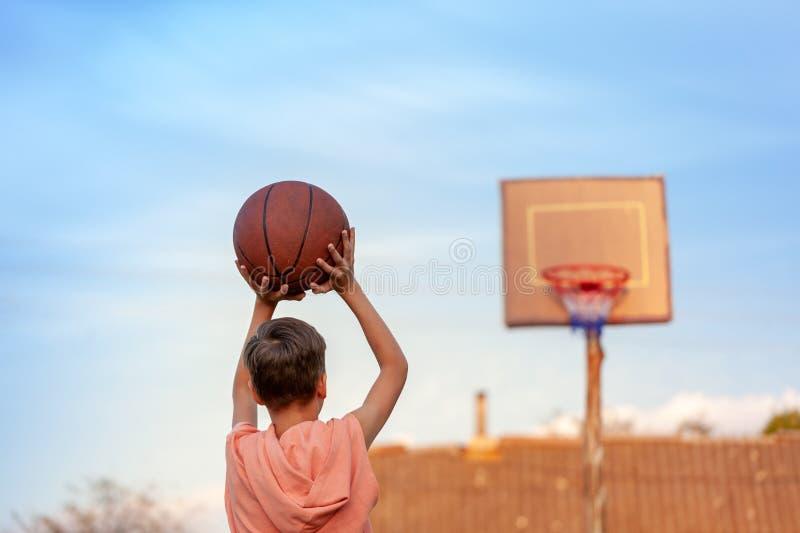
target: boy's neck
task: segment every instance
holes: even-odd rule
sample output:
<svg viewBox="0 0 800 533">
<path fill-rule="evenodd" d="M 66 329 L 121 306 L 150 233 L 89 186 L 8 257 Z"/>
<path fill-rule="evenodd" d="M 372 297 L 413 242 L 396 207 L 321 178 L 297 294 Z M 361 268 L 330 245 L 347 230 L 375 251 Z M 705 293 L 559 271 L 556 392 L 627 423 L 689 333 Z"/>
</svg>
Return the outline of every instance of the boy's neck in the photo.
<svg viewBox="0 0 800 533">
<path fill-rule="evenodd" d="M 271 420 L 275 428 L 276 435 L 279 439 L 284 432 L 293 426 L 306 421 L 313 421 L 318 419 L 320 408 L 316 401 L 312 400 L 304 404 L 297 402 L 289 405 L 277 411 L 269 410 Z"/>
</svg>

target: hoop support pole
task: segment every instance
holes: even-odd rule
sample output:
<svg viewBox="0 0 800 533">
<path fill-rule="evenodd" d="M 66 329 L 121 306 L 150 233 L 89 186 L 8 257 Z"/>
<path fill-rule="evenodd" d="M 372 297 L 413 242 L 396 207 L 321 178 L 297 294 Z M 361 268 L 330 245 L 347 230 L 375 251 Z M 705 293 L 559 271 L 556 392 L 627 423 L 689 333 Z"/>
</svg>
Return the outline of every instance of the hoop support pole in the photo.
<svg viewBox="0 0 800 533">
<path fill-rule="evenodd" d="M 604 355 L 600 340 L 599 329 L 586 328 L 587 352 L 587 380 L 586 409 L 583 434 L 585 518 L 585 533 L 603 533 L 605 529 L 605 509 L 606 493 L 602 478 L 602 468 L 604 452 L 602 442 L 601 387 L 601 371 Z"/>
</svg>

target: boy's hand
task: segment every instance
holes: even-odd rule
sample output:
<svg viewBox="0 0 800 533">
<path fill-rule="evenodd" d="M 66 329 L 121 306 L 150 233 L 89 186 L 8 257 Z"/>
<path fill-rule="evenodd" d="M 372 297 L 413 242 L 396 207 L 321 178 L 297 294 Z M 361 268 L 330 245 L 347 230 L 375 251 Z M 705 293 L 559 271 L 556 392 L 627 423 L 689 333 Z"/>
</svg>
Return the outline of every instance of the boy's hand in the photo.
<svg viewBox="0 0 800 533">
<path fill-rule="evenodd" d="M 289 286 L 286 284 L 281 285 L 279 289 L 275 291 L 269 291 L 269 281 L 267 276 L 263 276 L 260 284 L 256 283 L 256 276 L 248 272 L 247 267 L 240 264 L 237 259 L 235 262 L 241 275 L 257 296 L 260 301 L 268 305 L 275 307 L 280 300 L 287 300 L 300 301 L 306 296 L 304 292 L 293 295 L 287 295 Z"/>
<path fill-rule="evenodd" d="M 332 243 L 328 247 L 335 266 L 322 259 L 317 259 L 317 265 L 329 275 L 329 280 L 322 284 L 309 284 L 315 295 L 333 290 L 340 294 L 357 319 L 380 368 L 379 374 L 361 406 L 352 411 L 363 431 L 366 447 L 369 448 L 390 415 L 404 386 L 407 377 L 408 363 L 398 343 L 355 279 L 353 270 L 355 241 L 355 228 L 350 228 L 350 232 L 342 231 L 343 254 L 339 254 Z"/>
<path fill-rule="evenodd" d="M 316 261 L 317 264 L 330 278 L 322 284 L 310 283 L 310 287 L 314 294 L 322 294 L 334 290 L 341 295 L 347 294 L 353 290 L 356 284 L 354 273 L 355 228 L 353 227 L 348 231 L 343 229 L 342 233 L 343 249 L 344 257 L 337 251 L 335 246 L 331 242 L 328 246 L 331 257 L 334 262 L 333 266 L 320 257 Z"/>
<path fill-rule="evenodd" d="M 278 302 L 282 300 L 302 300 L 306 294 L 287 295 L 289 286 L 285 283 L 276 291 L 269 291 L 269 280 L 267 276 L 263 276 L 260 283 L 255 283 L 259 272 L 249 273 L 247 267 L 238 263 L 237 259 L 236 264 L 241 275 L 257 296 L 249 328 L 245 337 L 245 342 L 254 335 L 259 325 L 272 318 Z M 253 398 L 248 384 L 249 374 L 240 355 L 233 386 L 233 426 L 243 422 L 257 426 L 258 419 L 256 403 Z"/>
</svg>

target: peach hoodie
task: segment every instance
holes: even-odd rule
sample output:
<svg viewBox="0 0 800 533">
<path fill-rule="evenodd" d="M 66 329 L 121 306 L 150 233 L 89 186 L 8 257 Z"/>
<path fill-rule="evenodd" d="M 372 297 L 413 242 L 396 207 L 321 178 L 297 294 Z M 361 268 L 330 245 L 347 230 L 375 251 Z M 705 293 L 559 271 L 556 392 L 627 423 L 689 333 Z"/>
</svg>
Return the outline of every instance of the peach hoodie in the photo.
<svg viewBox="0 0 800 533">
<path fill-rule="evenodd" d="M 225 502 L 231 533 L 273 533 L 318 532 L 368 533 L 372 531 L 368 516 L 378 499 L 378 484 L 370 465 L 360 423 L 351 413 L 340 419 L 332 419 L 326 423 L 318 420 L 303 422 L 289 428 L 278 438 L 273 424 L 263 433 L 249 423 L 238 423 L 228 436 L 226 443 L 226 460 L 227 466 Z"/>
</svg>

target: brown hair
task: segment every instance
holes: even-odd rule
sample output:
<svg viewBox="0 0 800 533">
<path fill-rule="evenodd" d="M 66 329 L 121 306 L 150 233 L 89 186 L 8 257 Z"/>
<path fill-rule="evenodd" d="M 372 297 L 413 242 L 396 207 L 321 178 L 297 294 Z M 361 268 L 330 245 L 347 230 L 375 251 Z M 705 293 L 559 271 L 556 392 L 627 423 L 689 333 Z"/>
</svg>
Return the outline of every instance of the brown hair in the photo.
<svg viewBox="0 0 800 533">
<path fill-rule="evenodd" d="M 266 321 L 259 326 L 254 336 L 249 339 L 245 346 L 243 354 L 245 365 L 249 371 L 254 390 L 269 408 L 280 409 L 297 400 L 308 401 L 312 399 L 315 393 L 317 381 L 325 371 L 325 342 L 321 335 L 309 324 L 296 318 L 285 317 Z"/>
</svg>

